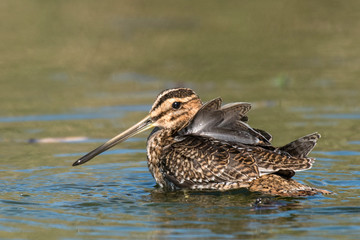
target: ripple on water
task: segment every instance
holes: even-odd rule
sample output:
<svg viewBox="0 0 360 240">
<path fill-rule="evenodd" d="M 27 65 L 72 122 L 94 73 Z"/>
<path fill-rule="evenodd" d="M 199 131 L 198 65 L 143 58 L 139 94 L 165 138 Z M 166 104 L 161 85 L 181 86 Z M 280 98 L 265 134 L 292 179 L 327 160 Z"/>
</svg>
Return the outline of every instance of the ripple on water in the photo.
<svg viewBox="0 0 360 240">
<path fill-rule="evenodd" d="M 110 119 L 119 118 L 123 117 L 125 113 L 132 112 L 136 112 L 138 111 L 143 112 L 147 112 L 151 106 L 148 105 L 122 105 L 118 106 L 108 106 L 97 108 L 88 108 L 78 109 L 73 113 L 56 114 L 32 115 L 9 117 L 4 116 L 0 118 L 0 122 L 4 123 L 11 122 L 16 122 L 49 121 L 54 121 L 75 120 L 98 119 Z"/>
<path fill-rule="evenodd" d="M 311 231 L 311 235 L 322 239 L 325 232 L 330 236 L 338 236 L 342 234 L 353 235 L 346 231 L 359 232 L 359 208 L 356 204 L 360 195 L 359 189 L 360 183 L 359 171 L 355 162 L 348 160 L 346 166 L 354 169 L 338 169 L 337 166 L 347 158 L 360 156 L 360 152 L 347 150 L 329 151 L 315 151 L 311 153 L 319 156 L 313 169 L 296 175 L 297 180 L 334 191 L 337 195 L 302 198 L 288 198 L 266 197 L 246 191 L 222 192 L 197 192 L 181 191 L 168 193 L 155 188 L 155 182 L 147 168 L 145 149 L 127 149 L 108 150 L 104 155 L 118 155 L 122 160 L 116 163 L 89 164 L 73 169 L 67 161 L 53 166 L 32 167 L 27 168 L 4 165 L 0 171 L 3 175 L 0 179 L 4 195 L 0 200 L 1 213 L 0 224 L 0 231 L 17 232 L 26 229 L 30 231 L 43 231 L 45 229 L 76 232 L 75 238 L 80 236 L 93 238 L 122 237 L 147 238 L 151 236 L 163 238 L 250 238 L 254 236 L 270 239 L 274 236 L 293 239 Z M 0 117 L 0 122 L 14 122 L 114 118 L 123 117 L 124 113 L 134 111 L 148 111 L 149 106 L 140 105 L 136 106 L 119 106 L 94 109 L 77 109 L 74 113 L 68 114 L 9 117 Z M 103 143 L 108 139 L 93 139 L 82 137 L 80 138 L 53 138 L 35 139 L 34 143 L 39 143 L 40 148 L 47 148 L 49 143 L 76 146 L 76 144 Z M 56 153 L 54 159 L 79 157 L 87 153 L 78 151 L 73 146 L 74 152 Z M 309 117 L 318 118 L 326 118 L 330 116 L 313 114 L 314 108 L 297 109 Z M 129 139 L 129 141 L 145 142 L 145 138 Z M 347 119 L 357 115 L 345 115 L 340 118 Z M 360 141 L 352 141 L 348 144 L 360 144 Z M 316 122 L 319 126 L 324 123 Z M 307 124 L 299 123 L 302 127 Z"/>
<path fill-rule="evenodd" d="M 106 155 L 123 154 L 127 154 L 142 153 L 146 153 L 146 150 L 144 149 L 115 149 L 111 150 L 107 150 L 107 151 L 100 154 L 101 155 Z M 79 153 L 72 153 L 56 154 L 53 156 L 58 157 L 80 157 L 86 154 L 88 152 L 83 152 Z"/>
<path fill-rule="evenodd" d="M 314 151 L 311 153 L 318 154 L 326 155 L 337 156 L 359 156 L 360 154 L 360 152 L 356 151 L 342 150 L 338 150 L 340 151 Z"/>
</svg>

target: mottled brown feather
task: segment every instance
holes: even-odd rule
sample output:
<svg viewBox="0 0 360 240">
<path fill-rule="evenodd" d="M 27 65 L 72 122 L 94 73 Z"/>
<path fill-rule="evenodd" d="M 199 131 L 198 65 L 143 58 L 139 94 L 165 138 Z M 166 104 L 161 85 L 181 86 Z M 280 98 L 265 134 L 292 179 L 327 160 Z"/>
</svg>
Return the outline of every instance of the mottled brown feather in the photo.
<svg viewBox="0 0 360 240">
<path fill-rule="evenodd" d="M 288 197 L 309 196 L 321 193 L 322 194 L 331 194 L 330 191 L 314 188 L 300 183 L 292 179 L 285 179 L 280 176 L 272 174 L 268 174 L 270 175 L 265 175 L 251 182 L 249 189 L 250 191 L 259 192 L 270 195 L 276 195 Z"/>
</svg>

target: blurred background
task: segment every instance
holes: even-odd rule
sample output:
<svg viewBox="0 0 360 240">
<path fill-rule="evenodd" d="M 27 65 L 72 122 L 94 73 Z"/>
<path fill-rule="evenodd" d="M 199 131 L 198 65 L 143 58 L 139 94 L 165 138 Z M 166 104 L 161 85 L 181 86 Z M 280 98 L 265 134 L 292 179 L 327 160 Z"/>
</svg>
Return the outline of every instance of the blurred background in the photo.
<svg viewBox="0 0 360 240">
<path fill-rule="evenodd" d="M 320 223 L 339 210 L 339 204 L 348 206 L 350 215 L 340 216 L 329 225 L 338 226 L 348 234 L 353 234 L 356 221 L 351 214 L 359 210 L 356 203 L 359 196 L 360 171 L 358 166 L 360 137 L 358 123 L 360 116 L 360 1 L 321 0 L 315 1 L 286 0 L 272 1 L 164 1 L 160 0 L 104 1 L 47 1 L 1 0 L 0 5 L 0 163 L 1 207 L 0 214 L 2 218 L 0 230 L 9 239 L 23 230 L 29 231 L 19 237 L 39 237 L 38 232 L 58 232 L 67 237 L 75 237 L 74 228 L 84 215 L 94 218 L 89 226 L 94 226 L 101 212 L 120 212 L 137 217 L 143 227 L 143 236 L 133 230 L 125 231 L 125 236 L 149 237 L 148 233 L 155 228 L 159 235 L 151 236 L 204 236 L 217 238 L 246 236 L 267 237 L 284 236 L 283 219 L 276 226 L 277 210 L 273 211 L 275 226 L 255 220 L 264 230 L 260 233 L 244 226 L 245 235 L 238 234 L 237 226 L 230 225 L 227 229 L 211 229 L 204 234 L 196 231 L 205 228 L 202 223 L 212 215 L 200 219 L 188 217 L 194 233 L 171 231 L 190 227 L 164 218 L 166 214 L 160 211 L 160 222 L 169 221 L 165 231 L 163 225 L 142 223 L 144 216 L 154 216 L 150 209 L 142 204 L 154 204 L 152 196 L 155 182 L 147 171 L 145 148 L 146 134 L 123 145 L 120 152 L 112 152 L 84 167 L 70 168 L 71 163 L 83 154 L 142 118 L 150 108 L 158 93 L 166 88 L 191 87 L 205 101 L 221 96 L 225 103 L 236 101 L 252 102 L 254 108 L 249 114 L 251 126 L 269 131 L 274 136 L 274 145 L 283 145 L 298 137 L 317 131 L 323 135 L 312 156 L 319 158 L 312 171 L 296 175 L 298 180 L 340 193 L 336 196 L 305 201 L 306 208 L 318 201 L 329 210 L 305 228 L 316 225 L 319 236 L 325 231 Z M 132 200 L 137 210 L 133 213 L 125 202 L 113 201 L 118 195 L 136 191 Z M 97 236 L 118 236 L 122 228 L 96 229 Z M 200 196 L 204 207 L 214 206 L 213 197 Z M 170 196 L 170 201 L 175 203 L 171 212 L 177 213 L 185 207 Z M 241 204 L 250 216 L 252 197 Z M 127 218 L 122 215 L 109 217 L 111 224 Z M 92 212 L 86 206 L 90 199 L 98 208 Z M 103 186 L 101 194 L 92 192 L 100 182 Z M 233 207 L 242 201 L 236 198 L 227 205 Z M 75 212 L 70 206 L 76 205 L 79 211 L 70 216 L 66 215 Z M 124 180 L 119 176 L 122 171 L 130 176 Z M 129 227 L 138 224 L 130 221 L 123 225 Z M 84 189 L 80 187 L 85 181 L 89 185 Z M 191 214 L 192 209 L 181 214 Z M 340 233 L 330 232 L 330 237 Z M 161 199 L 159 209 L 164 207 Z M 302 223 L 301 218 L 294 223 Z"/>
<path fill-rule="evenodd" d="M 151 105 L 158 93 L 163 89 L 180 86 L 193 88 L 206 101 L 221 95 L 225 102 L 236 101 L 265 102 L 287 109 L 319 108 L 313 113 L 320 113 L 324 107 L 330 107 L 332 111 L 346 112 L 356 110 L 359 90 L 359 54 L 360 50 L 359 5 L 357 1 L 265 1 L 204 1 L 195 2 L 137 1 L 1 1 L 0 94 L 0 116 L 5 117 L 28 115 L 66 113 L 77 109 L 107 106 L 141 104 Z M 284 109 L 274 109 L 266 117 L 283 121 Z M 46 134 L 68 136 L 75 133 L 76 129 L 67 129 L 63 125 L 60 132 Z M 11 127 L 4 135 L 11 134 Z M 273 131 L 281 130 L 274 127 Z"/>
</svg>

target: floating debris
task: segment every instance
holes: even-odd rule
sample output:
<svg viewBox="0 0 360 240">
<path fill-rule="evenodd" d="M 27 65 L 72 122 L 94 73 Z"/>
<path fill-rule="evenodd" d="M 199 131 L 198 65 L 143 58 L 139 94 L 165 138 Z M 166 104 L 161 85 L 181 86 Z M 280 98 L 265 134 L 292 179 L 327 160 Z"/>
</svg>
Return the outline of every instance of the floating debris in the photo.
<svg viewBox="0 0 360 240">
<path fill-rule="evenodd" d="M 63 143 L 67 143 L 82 142 L 87 141 L 90 139 L 87 137 L 77 136 L 79 137 L 72 137 L 54 138 L 43 138 L 37 139 L 33 138 L 28 140 L 29 143 Z"/>
</svg>

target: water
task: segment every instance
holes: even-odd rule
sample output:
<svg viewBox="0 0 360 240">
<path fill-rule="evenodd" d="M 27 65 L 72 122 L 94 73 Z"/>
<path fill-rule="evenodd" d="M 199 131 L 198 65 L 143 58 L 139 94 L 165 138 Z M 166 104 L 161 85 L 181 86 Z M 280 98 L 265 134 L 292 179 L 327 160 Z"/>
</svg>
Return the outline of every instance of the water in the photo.
<svg viewBox="0 0 360 240">
<path fill-rule="evenodd" d="M 360 93 L 359 72 L 360 4 L 356 1 L 337 2 L 333 1 L 306 2 L 302 1 L 208 1 L 204 2 L 128 1 L 79 1 L 70 2 L 34 1 L 2 1 L 0 11 L 1 28 L 0 93 L 0 239 L 170 239 L 174 238 L 245 239 L 357 239 L 360 232 L 360 168 L 359 131 Z M 263 196 L 243 190 L 224 192 L 165 192 L 155 187 L 155 183 L 147 168 L 145 147 L 146 133 L 131 139 L 84 165 L 75 168 L 70 166 L 77 158 L 144 117 L 158 93 L 163 89 L 177 86 L 191 87 L 206 101 L 219 96 L 223 97 L 224 102 L 245 101 L 253 103 L 253 109 L 249 114 L 251 125 L 269 131 L 274 137 L 274 145 L 282 145 L 300 136 L 317 131 L 323 135 L 311 156 L 318 159 L 311 170 L 296 174 L 295 180 L 332 191 L 334 195 L 297 198 L 286 198 Z"/>
</svg>

